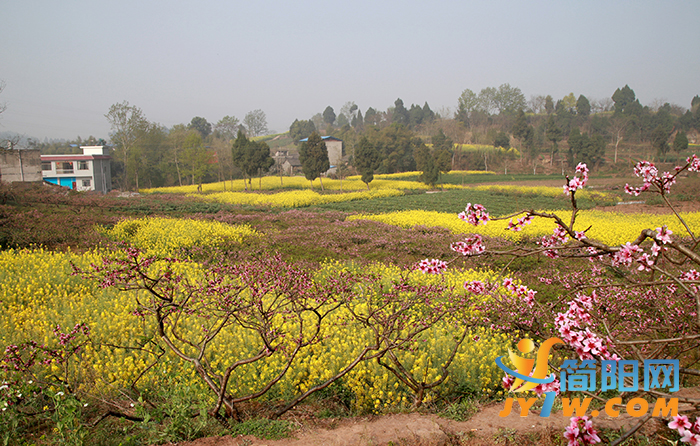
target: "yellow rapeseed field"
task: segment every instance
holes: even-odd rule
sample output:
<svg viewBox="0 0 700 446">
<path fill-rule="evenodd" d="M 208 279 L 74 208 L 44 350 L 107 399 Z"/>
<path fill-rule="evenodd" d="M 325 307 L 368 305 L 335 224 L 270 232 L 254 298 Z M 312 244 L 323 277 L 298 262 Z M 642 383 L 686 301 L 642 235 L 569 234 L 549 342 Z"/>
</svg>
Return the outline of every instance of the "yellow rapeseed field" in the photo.
<svg viewBox="0 0 700 446">
<path fill-rule="evenodd" d="M 166 385 L 174 379 L 180 384 L 201 388 L 201 383 L 191 367 L 167 353 L 154 368 L 139 376 L 154 360 L 160 345 L 151 320 L 133 315 L 139 292 L 99 288 L 97 283 L 71 275 L 71 263 L 82 268 L 101 263 L 103 253 L 93 251 L 88 253 L 54 252 L 38 249 L 0 252 L 0 341 L 2 347 L 31 340 L 53 347 L 58 345 L 53 330 L 58 324 L 65 332 L 80 322 L 89 325 L 91 340 L 69 364 L 67 369 L 56 367 L 39 371 L 40 375 L 54 374 L 67 377 L 80 391 L 113 396 L 135 383 L 140 388 Z M 358 331 L 357 324 L 347 323 L 348 315 L 343 310 L 337 313 L 321 333 L 323 341 L 302 352 L 286 376 L 267 397 L 273 398 L 284 397 L 306 390 L 344 367 L 370 337 L 369 333 Z M 460 349 L 452 367 L 452 376 L 443 386 L 467 385 L 494 393 L 499 392 L 501 373 L 490 358 L 503 354 L 510 342 L 507 336 L 493 333 L 483 328 L 474 328 Z M 412 404 L 412 394 L 392 375 L 373 360 L 359 364 L 342 382 L 356 397 L 354 404 L 361 409 L 379 412 L 388 408 L 404 407 Z M 446 319 L 422 335 L 414 351 L 399 353 L 407 368 L 419 379 L 434 380 L 452 345 L 456 321 Z M 237 325 L 222 333 L 211 346 L 213 366 L 222 368 L 259 349 L 259 340 L 252 331 Z M 274 355 L 268 359 L 238 368 L 231 380 L 231 393 L 242 395 L 261 388 L 262 384 L 280 370 L 283 360 L 282 355 Z M 452 270 L 443 276 L 428 276 L 416 271 L 409 274 L 410 280 L 419 283 L 441 282 L 455 285 L 458 292 L 465 293 L 461 285 L 466 280 L 487 280 L 493 276 L 490 272 Z M 381 275 L 387 281 L 406 273 L 393 266 L 376 264 L 362 267 Z M 176 265 L 188 281 L 201 279 L 202 271 L 198 264 L 185 261 Z M 316 273 L 317 281 L 326 275 L 357 266 L 329 263 Z M 201 327 L 185 322 L 179 334 L 184 337 L 201 335 Z"/>
<path fill-rule="evenodd" d="M 455 233 L 474 233 L 516 241 L 526 238 L 539 237 L 552 234 L 555 224 L 552 219 L 535 218 L 532 223 L 519 232 L 507 231 L 507 220 L 490 222 L 486 225 L 475 227 L 459 219 L 456 214 L 417 210 L 371 215 L 358 215 L 348 216 L 349 220 L 363 219 L 372 220 L 407 228 L 420 225 L 444 227 Z M 588 229 L 587 235 L 609 245 L 620 245 L 637 238 L 643 229 L 653 229 L 666 225 L 676 234 L 682 237 L 687 235 L 683 226 L 673 215 L 629 214 L 588 210 L 579 212 L 574 230 L 582 231 Z M 696 235 L 700 232 L 700 212 L 680 214 Z M 568 223 L 571 217 L 571 211 L 553 211 Z"/>
<path fill-rule="evenodd" d="M 136 247 L 155 255 L 172 255 L 177 249 L 197 247 L 212 247 L 220 245 L 223 241 L 242 242 L 247 237 L 261 235 L 248 225 L 231 225 L 214 221 L 186 219 L 175 219 L 155 217 L 137 219 L 128 219 L 120 221 L 113 228 L 100 230 L 106 235 L 116 240 L 127 242 Z"/>
<path fill-rule="evenodd" d="M 203 195 L 193 194 L 188 195 L 207 201 L 211 201 L 232 204 L 240 204 L 260 206 L 281 207 L 301 207 L 331 203 L 397 196 L 403 195 L 402 192 L 396 189 L 377 189 L 369 191 L 354 192 L 334 194 L 320 194 L 307 188 L 306 190 L 298 190 L 268 194 L 237 192 L 222 192 Z"/>
<path fill-rule="evenodd" d="M 140 189 L 141 193 L 171 193 L 204 195 L 217 192 L 243 192 L 247 189 L 243 179 L 237 180 L 203 184 L 201 192 L 197 190 L 199 185 L 191 185 L 144 189 Z M 304 176 L 281 177 L 271 176 L 253 179 L 252 191 L 270 191 L 284 189 L 311 189 L 312 184 L 314 190 L 321 191 L 321 180 L 317 179 L 310 183 Z M 431 188 L 417 181 L 406 181 L 405 178 L 415 178 L 422 172 L 403 172 L 392 174 L 376 174 L 370 185 L 370 191 L 389 189 L 394 190 L 426 190 Z M 322 179 L 324 189 L 331 191 L 367 191 L 367 185 L 362 182 L 359 175 L 345 177 L 341 180 L 328 178 Z M 452 171 L 452 173 L 473 175 L 488 174 L 494 174 L 489 171 Z M 462 187 L 455 185 L 443 185 L 447 188 Z"/>
</svg>

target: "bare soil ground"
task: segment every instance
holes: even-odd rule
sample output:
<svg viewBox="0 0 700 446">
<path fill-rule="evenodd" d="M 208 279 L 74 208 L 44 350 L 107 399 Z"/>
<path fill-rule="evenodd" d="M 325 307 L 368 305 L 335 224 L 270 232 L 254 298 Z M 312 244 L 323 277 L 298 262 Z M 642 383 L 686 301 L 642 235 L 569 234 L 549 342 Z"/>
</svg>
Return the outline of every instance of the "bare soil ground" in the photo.
<svg viewBox="0 0 700 446">
<path fill-rule="evenodd" d="M 405 445 L 435 446 L 452 445 L 490 445 L 506 443 L 512 444 L 516 435 L 530 439 L 529 444 L 540 444 L 539 439 L 562 433 L 570 421 L 559 412 L 542 419 L 537 411 L 533 411 L 526 417 L 519 417 L 519 408 L 516 403 L 510 415 L 501 419 L 498 413 L 503 409 L 504 403 L 492 403 L 482 408 L 469 420 L 460 422 L 442 418 L 436 415 L 415 413 L 339 419 L 318 419 L 296 420 L 294 414 L 288 418 L 300 427 L 288 438 L 277 440 L 264 440 L 249 436 L 233 437 L 229 436 L 204 438 L 189 442 L 177 443 L 180 446 L 352 446 Z M 638 420 L 622 413 L 619 418 L 611 418 L 603 414 L 593 421 L 597 429 L 608 428 L 616 430 L 633 426 Z M 644 431 L 649 435 L 660 426 L 658 421 L 645 424 Z"/>
</svg>

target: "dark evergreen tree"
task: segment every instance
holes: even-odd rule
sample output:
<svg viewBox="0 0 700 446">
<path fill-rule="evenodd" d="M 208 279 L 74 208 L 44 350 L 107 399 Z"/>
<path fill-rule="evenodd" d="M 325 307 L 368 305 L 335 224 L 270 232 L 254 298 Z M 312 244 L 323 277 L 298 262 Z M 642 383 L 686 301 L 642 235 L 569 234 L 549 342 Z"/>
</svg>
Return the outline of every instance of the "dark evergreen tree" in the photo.
<svg viewBox="0 0 700 446">
<path fill-rule="evenodd" d="M 585 96 L 581 95 L 578 98 L 576 105 L 576 112 L 579 117 L 587 118 L 590 115 L 591 107 L 589 100 Z"/>
<path fill-rule="evenodd" d="M 553 115 L 549 115 L 546 126 L 546 130 L 545 135 L 548 140 L 552 142 L 551 156 L 550 161 L 550 166 L 553 162 L 553 158 L 554 154 L 558 152 L 558 143 L 562 137 L 562 133 L 561 129 L 557 126 Z"/>
<path fill-rule="evenodd" d="M 300 144 L 300 140 L 307 138 L 316 130 L 314 123 L 310 120 L 295 120 L 290 127 L 289 133 L 291 137 L 295 144 Z"/>
<path fill-rule="evenodd" d="M 410 121 L 409 111 L 405 107 L 402 100 L 399 98 L 394 102 L 395 107 L 394 107 L 392 119 L 392 123 L 395 123 L 407 126 L 409 125 Z"/>
<path fill-rule="evenodd" d="M 634 91 L 627 85 L 621 89 L 617 88 L 612 97 L 614 102 L 615 114 L 638 115 L 641 111 L 642 106 L 636 98 Z"/>
<path fill-rule="evenodd" d="M 427 102 L 428 101 L 426 101 L 422 109 L 423 113 L 423 122 L 428 123 L 428 122 L 432 122 L 435 118 L 435 114 L 430 108 Z"/>
<path fill-rule="evenodd" d="M 194 117 L 188 127 L 195 130 L 199 132 L 203 140 L 210 134 L 212 130 L 212 126 L 205 118 L 199 117 Z"/>
<path fill-rule="evenodd" d="M 326 124 L 330 126 L 332 126 L 336 119 L 336 115 L 332 107 L 330 106 L 329 106 L 324 110 L 323 115 L 323 119 Z"/>
<path fill-rule="evenodd" d="M 521 141 L 521 144 L 524 143 L 525 138 L 526 138 L 529 126 L 526 116 L 522 108 L 518 113 L 516 120 L 511 130 L 512 135 Z"/>
<path fill-rule="evenodd" d="M 551 95 L 547 95 L 545 99 L 545 110 L 547 114 L 550 114 L 554 112 L 554 104 L 553 99 Z"/>
<path fill-rule="evenodd" d="M 269 147 L 266 142 L 249 140 L 245 135 L 243 131 L 239 129 L 237 136 L 232 145 L 232 161 L 234 165 L 240 169 L 248 180 L 248 184 L 252 191 L 252 178 L 257 175 L 261 175 L 269 170 L 274 164 L 274 160 L 271 156 Z"/>
<path fill-rule="evenodd" d="M 377 113 L 376 110 L 371 107 L 369 107 L 365 115 L 364 122 L 369 125 L 374 125 L 378 124 L 379 118 Z"/>
<path fill-rule="evenodd" d="M 358 130 L 362 128 L 364 124 L 363 117 L 361 111 L 357 111 L 359 112 L 353 117 L 351 124 L 353 128 L 358 129 Z"/>
<path fill-rule="evenodd" d="M 321 174 L 327 171 L 330 167 L 327 148 L 325 143 L 317 132 L 313 132 L 301 146 L 299 150 L 300 160 L 302 166 L 302 170 L 306 178 L 311 182 L 318 177 L 321 181 L 321 187 L 323 191 L 322 179 L 320 177 Z"/>
<path fill-rule="evenodd" d="M 369 191 L 369 185 L 373 180 L 375 170 L 381 165 L 381 158 L 379 152 L 366 136 L 362 136 L 355 151 L 354 162 L 355 169 L 361 174 L 361 179 L 367 186 Z"/>
<path fill-rule="evenodd" d="M 687 149 L 689 145 L 689 142 L 686 134 L 682 131 L 678 131 L 674 139 L 673 143 L 673 147 L 675 152 L 679 153 Z"/>
<path fill-rule="evenodd" d="M 412 128 L 422 124 L 424 119 L 423 116 L 423 109 L 415 104 L 412 104 L 409 113 L 409 126 Z"/>
<path fill-rule="evenodd" d="M 505 149 L 509 149 L 510 147 L 510 138 L 506 133 L 501 131 L 497 133 L 494 139 L 494 143 L 493 143 L 495 147 L 501 147 Z"/>
</svg>

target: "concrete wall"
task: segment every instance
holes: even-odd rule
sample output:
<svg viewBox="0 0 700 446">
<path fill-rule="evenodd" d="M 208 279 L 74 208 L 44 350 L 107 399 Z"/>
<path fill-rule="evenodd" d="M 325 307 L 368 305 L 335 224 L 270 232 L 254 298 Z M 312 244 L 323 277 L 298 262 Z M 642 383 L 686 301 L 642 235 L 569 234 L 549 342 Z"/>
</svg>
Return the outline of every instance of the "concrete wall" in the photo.
<svg viewBox="0 0 700 446">
<path fill-rule="evenodd" d="M 0 152 L 0 181 L 7 182 L 25 182 L 42 181 L 41 162 L 40 153 L 39 149 L 15 150 L 2 149 Z"/>
<path fill-rule="evenodd" d="M 337 166 L 340 162 L 342 158 L 342 141 L 326 140 L 325 143 L 327 148 L 329 160 L 332 166 Z"/>
</svg>

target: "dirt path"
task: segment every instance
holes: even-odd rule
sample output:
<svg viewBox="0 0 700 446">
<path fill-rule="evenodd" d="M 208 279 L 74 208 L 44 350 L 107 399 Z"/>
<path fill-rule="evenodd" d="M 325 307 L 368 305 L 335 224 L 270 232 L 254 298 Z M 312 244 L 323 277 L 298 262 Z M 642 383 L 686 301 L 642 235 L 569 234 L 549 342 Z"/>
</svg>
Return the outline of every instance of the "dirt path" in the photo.
<svg viewBox="0 0 700 446">
<path fill-rule="evenodd" d="M 467 421 L 459 422 L 443 418 L 436 415 L 414 413 L 343 419 L 311 420 L 299 423 L 299 429 L 292 433 L 292 437 L 279 440 L 263 440 L 250 436 L 242 436 L 234 438 L 230 436 L 205 438 L 190 442 L 177 443 L 181 446 L 334 446 L 355 445 L 359 446 L 398 445 L 439 446 L 453 444 L 473 444 L 494 445 L 500 439 L 517 434 L 537 434 L 552 431 L 563 432 L 570 420 L 559 413 L 553 413 L 549 418 L 541 418 L 535 410 L 526 417 L 519 417 L 519 408 L 515 405 L 511 414 L 504 418 L 499 417 L 499 413 L 503 408 L 503 402 L 486 405 L 474 416 Z M 623 413 L 619 418 L 612 418 L 602 415 L 593 420 L 596 428 L 609 428 L 616 429 L 633 426 L 636 420 Z M 647 423 L 648 428 L 653 428 L 653 424 Z"/>
</svg>

